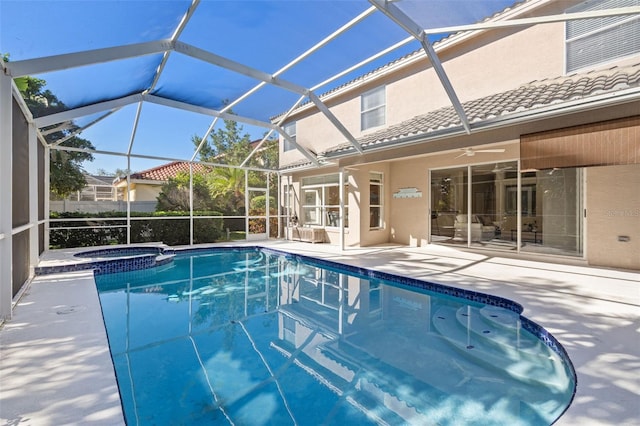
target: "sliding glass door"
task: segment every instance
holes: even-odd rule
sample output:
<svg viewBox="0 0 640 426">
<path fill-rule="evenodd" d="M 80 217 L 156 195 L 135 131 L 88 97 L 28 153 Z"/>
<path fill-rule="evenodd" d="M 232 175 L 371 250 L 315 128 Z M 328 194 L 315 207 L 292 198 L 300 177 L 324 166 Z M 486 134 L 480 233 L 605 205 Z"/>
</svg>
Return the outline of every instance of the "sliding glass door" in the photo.
<svg viewBox="0 0 640 426">
<path fill-rule="evenodd" d="M 454 242 L 455 237 L 460 242 L 460 235 L 456 236 L 455 227 L 457 218 L 460 214 L 464 215 L 467 209 L 467 190 L 468 172 L 467 167 L 442 170 L 435 170 L 431 172 L 431 242 Z"/>
<path fill-rule="evenodd" d="M 523 173 L 519 175 L 517 161 L 509 161 L 431 171 L 431 242 L 495 249 L 504 249 L 577 256 L 582 255 L 583 231 L 582 169 L 559 169 Z"/>
</svg>

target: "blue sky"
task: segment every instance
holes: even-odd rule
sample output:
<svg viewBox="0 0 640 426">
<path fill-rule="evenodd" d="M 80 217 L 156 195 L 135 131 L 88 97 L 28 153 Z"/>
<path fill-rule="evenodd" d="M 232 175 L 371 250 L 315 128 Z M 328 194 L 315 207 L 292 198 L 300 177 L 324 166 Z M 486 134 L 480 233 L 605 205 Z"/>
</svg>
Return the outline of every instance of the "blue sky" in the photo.
<svg viewBox="0 0 640 426">
<path fill-rule="evenodd" d="M 184 0 L 0 0 L 0 53 L 9 53 L 12 61 L 158 40 L 170 37 L 191 2 Z M 268 73 L 272 73 L 371 6 L 366 0 L 278 0 L 203 0 L 178 40 Z M 149 86 L 160 59 L 160 54 L 38 75 L 47 81 L 47 88 L 71 108 L 137 92 Z M 376 13 L 280 77 L 306 87 L 310 87 L 409 36 L 380 12 Z M 257 81 L 173 52 L 156 88 L 156 94 L 220 110 L 226 99 L 233 100 L 256 85 Z M 193 154 L 192 136 L 204 134 L 212 121 L 212 117 L 144 103 L 132 153 L 187 159 Z M 401 6 L 424 25 L 433 27 L 473 22 L 502 9 L 513 2 L 505 0 L 402 0 Z M 137 105 L 129 105 L 82 133 L 81 137 L 88 139 L 100 150 L 126 152 L 131 137 Z M 278 88 L 266 87 L 233 109 L 237 114 L 265 121 L 274 115 L 286 111 L 299 96 Z M 418 43 L 413 43 L 317 91 L 321 93 L 417 48 Z M 126 168 L 126 160 L 120 157 L 98 156 L 94 162 L 84 165 L 89 172 Z M 135 171 L 158 165 L 163 161 L 134 160 L 131 168 Z M 262 137 L 266 129 L 245 125 L 243 130 L 255 139 Z M 80 126 L 94 117 L 87 117 L 76 121 Z"/>
</svg>

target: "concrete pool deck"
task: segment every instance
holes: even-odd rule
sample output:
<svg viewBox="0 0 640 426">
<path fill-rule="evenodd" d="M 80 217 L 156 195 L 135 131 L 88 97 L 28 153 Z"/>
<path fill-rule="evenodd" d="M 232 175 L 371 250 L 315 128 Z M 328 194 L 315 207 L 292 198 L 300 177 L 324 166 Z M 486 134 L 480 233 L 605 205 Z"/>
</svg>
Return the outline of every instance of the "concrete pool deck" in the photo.
<svg viewBox="0 0 640 426">
<path fill-rule="evenodd" d="M 414 247 L 388 245 L 364 248 L 348 248 L 342 252 L 332 245 L 274 241 L 247 243 L 336 261 L 348 264 L 407 276 L 504 297 L 520 303 L 524 308 L 523 315 L 544 327 L 560 341 L 570 356 L 578 375 L 576 396 L 566 413 L 558 420 L 557 425 L 640 425 L 640 272 L 582 266 L 579 261 L 568 260 L 565 264 L 511 257 L 506 253 L 486 253 L 470 252 L 442 246 Z M 124 424 L 115 377 L 92 274 L 85 271 L 35 277 L 15 306 L 13 318 L 5 323 L 0 331 L 0 422 L 9 425 L 49 425 L 78 424 L 113 425 Z M 65 264 L 74 251 L 51 251 L 42 257 L 41 264 Z"/>
</svg>

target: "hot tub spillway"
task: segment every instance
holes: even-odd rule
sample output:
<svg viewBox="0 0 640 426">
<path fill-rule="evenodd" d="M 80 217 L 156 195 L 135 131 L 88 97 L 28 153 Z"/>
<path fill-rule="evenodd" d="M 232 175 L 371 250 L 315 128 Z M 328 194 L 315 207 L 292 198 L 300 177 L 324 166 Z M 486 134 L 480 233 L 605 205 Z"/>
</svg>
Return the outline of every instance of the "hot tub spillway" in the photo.
<svg viewBox="0 0 640 426">
<path fill-rule="evenodd" d="M 158 246 L 135 246 L 131 247 L 122 247 L 104 248 L 76 253 L 73 257 L 94 259 L 101 258 L 117 258 L 133 256 L 148 255 L 160 255 L 165 254 L 165 248 Z"/>
<path fill-rule="evenodd" d="M 35 268 L 35 275 L 41 275 L 69 272 L 93 270 L 96 275 L 118 272 L 125 272 L 151 268 L 167 264 L 172 262 L 175 256 L 173 248 L 158 246 L 136 246 L 134 247 L 122 247 L 104 248 L 76 253 L 73 257 L 79 261 L 68 263 L 70 262 L 49 266 L 40 266 Z"/>
</svg>

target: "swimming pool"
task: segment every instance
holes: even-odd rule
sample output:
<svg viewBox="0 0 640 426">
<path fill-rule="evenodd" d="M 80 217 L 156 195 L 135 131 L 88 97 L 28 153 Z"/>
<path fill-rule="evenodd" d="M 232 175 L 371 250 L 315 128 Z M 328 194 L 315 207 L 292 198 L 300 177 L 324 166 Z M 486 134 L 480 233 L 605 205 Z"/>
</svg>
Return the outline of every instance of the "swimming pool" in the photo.
<svg viewBox="0 0 640 426">
<path fill-rule="evenodd" d="M 342 424 L 428 424 L 539 425 L 553 423 L 570 404 L 575 388 L 575 373 L 561 346 L 541 328 L 520 315 L 517 303 L 485 295 L 338 265 L 269 250 L 244 249 L 177 252 L 173 262 L 164 266 L 129 272 L 95 275 L 127 424 L 131 425 L 164 424 Z"/>
</svg>

